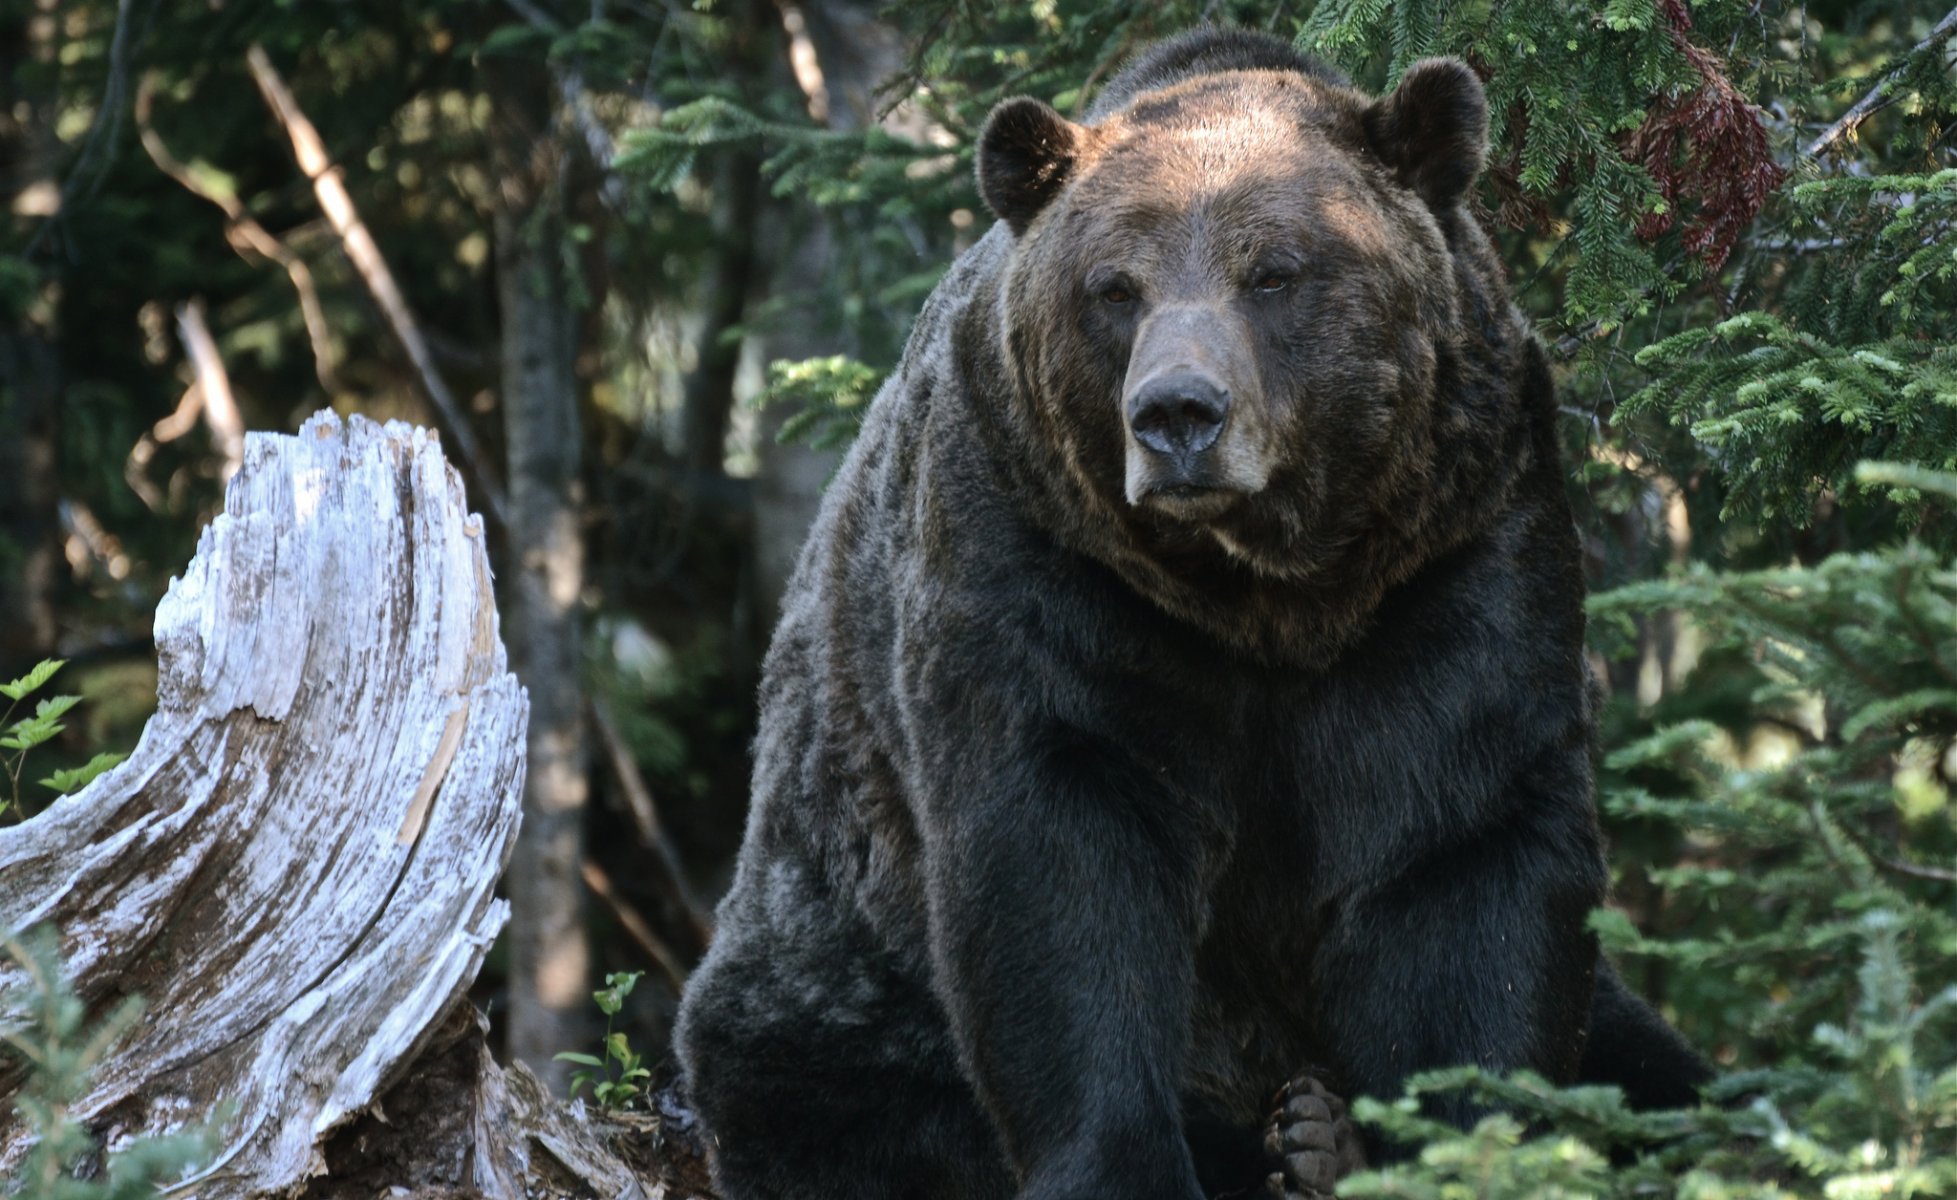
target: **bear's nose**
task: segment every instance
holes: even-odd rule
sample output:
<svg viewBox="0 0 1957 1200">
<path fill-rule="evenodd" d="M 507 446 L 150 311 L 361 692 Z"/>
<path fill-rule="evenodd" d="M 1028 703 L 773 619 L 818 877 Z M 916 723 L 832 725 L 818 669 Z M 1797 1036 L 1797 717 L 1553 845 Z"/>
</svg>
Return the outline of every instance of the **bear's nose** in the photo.
<svg viewBox="0 0 1957 1200">
<path fill-rule="evenodd" d="M 1230 394 L 1214 380 L 1200 373 L 1184 371 L 1158 376 L 1142 385 L 1131 398 L 1129 420 L 1132 435 L 1139 444 L 1150 451 L 1175 458 L 1187 458 L 1208 449 L 1220 436 L 1229 408 Z"/>
</svg>

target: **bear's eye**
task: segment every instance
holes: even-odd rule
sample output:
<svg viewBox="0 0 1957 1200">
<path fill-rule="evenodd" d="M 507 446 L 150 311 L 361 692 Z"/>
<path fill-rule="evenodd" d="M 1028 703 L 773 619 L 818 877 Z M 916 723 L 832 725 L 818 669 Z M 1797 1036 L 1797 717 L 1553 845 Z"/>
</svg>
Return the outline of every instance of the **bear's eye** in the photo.
<svg viewBox="0 0 1957 1200">
<path fill-rule="evenodd" d="M 1099 293 L 1099 298 L 1106 303 L 1116 305 L 1124 305 L 1131 302 L 1135 297 L 1131 289 L 1124 283 L 1116 282 L 1103 287 Z"/>
<path fill-rule="evenodd" d="M 1278 270 L 1270 270 L 1259 273 L 1252 289 L 1260 293 L 1273 293 L 1282 291 L 1288 287 L 1292 281 L 1292 276 L 1288 273 Z"/>
</svg>

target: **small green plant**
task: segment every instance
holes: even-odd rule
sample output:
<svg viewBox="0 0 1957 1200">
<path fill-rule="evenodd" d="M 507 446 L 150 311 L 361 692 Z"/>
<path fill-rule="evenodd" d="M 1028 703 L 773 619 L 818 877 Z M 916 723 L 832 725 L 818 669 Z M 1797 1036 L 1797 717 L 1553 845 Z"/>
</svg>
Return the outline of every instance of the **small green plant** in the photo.
<svg viewBox="0 0 1957 1200">
<path fill-rule="evenodd" d="M 607 1018 L 601 1056 L 572 1052 L 559 1053 L 554 1058 L 587 1068 L 572 1074 L 571 1094 L 574 1098 L 587 1083 L 591 1085 L 594 1098 L 601 1107 L 609 1109 L 627 1108 L 643 1091 L 643 1081 L 651 1076 L 639 1055 L 632 1050 L 624 1033 L 613 1031 L 613 1021 L 644 972 L 619 972 L 606 975 L 606 988 L 593 993 L 594 1000 Z"/>
<path fill-rule="evenodd" d="M 65 729 L 60 720 L 80 702 L 80 696 L 60 695 L 38 699 L 32 714 L 14 721 L 15 712 L 28 696 L 42 687 L 66 664 L 63 660 L 43 660 L 24 677 L 0 684 L 0 694 L 10 702 L 0 722 L 0 766 L 8 782 L 8 793 L 0 796 L 0 817 L 11 815 L 16 821 L 27 815 L 23 807 L 20 782 L 28 752 L 55 738 Z M 38 782 L 61 795 L 76 791 L 125 759 L 123 754 L 99 753 L 81 767 L 56 771 Z"/>
<path fill-rule="evenodd" d="M 0 1122 L 19 1119 L 33 1133 L 33 1145 L 12 1175 L 0 1181 L 0 1194 L 15 1200 L 130 1200 L 157 1195 L 159 1182 L 182 1178 L 210 1155 L 215 1143 L 213 1127 L 198 1127 L 169 1136 L 136 1139 L 111 1154 L 96 1168 L 102 1149 L 84 1123 L 71 1117 L 71 1107 L 87 1093 L 94 1070 L 138 1017 L 141 1003 L 131 997 L 91 1026 L 86 1020 L 85 1008 L 60 969 L 55 937 L 43 928 L 24 936 L 0 938 L 0 947 L 21 967 L 26 984 L 0 996 L 0 1056 L 18 1056 L 29 1069 L 10 1113 L 0 1112 Z"/>
</svg>

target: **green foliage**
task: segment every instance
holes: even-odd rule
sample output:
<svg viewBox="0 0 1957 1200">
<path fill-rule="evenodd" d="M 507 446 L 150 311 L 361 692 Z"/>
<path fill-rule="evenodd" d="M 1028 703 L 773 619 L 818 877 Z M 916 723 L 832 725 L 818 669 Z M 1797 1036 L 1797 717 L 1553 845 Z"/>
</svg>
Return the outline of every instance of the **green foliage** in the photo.
<svg viewBox="0 0 1957 1200">
<path fill-rule="evenodd" d="M 603 1109 L 620 1109 L 628 1107 L 644 1092 L 644 1081 L 650 1078 L 650 1070 L 643 1065 L 641 1056 L 632 1050 L 625 1033 L 613 1030 L 614 1021 L 644 972 L 608 973 L 605 988 L 593 993 L 593 999 L 608 1020 L 599 1056 L 577 1052 L 560 1052 L 554 1059 L 575 1064 L 585 1068 L 572 1074 L 569 1093 L 574 1097 L 586 1085 L 591 1085 L 594 1098 Z"/>
<path fill-rule="evenodd" d="M 770 365 L 768 388 L 756 396 L 757 407 L 787 402 L 797 410 L 782 426 L 777 436 L 783 442 L 799 440 L 820 449 L 839 448 L 852 441 L 883 378 L 883 373 L 857 360 L 842 355 L 796 361 L 778 361 Z"/>
<path fill-rule="evenodd" d="M 1667 938 L 1642 934 L 1621 912 L 1605 911 L 1592 924 L 1619 956 L 1667 964 L 1682 998 L 1680 1021 L 1699 1044 L 1723 1047 L 1752 1070 L 1726 1080 L 1719 1094 L 1745 1103 L 1682 1113 L 1629 1114 L 1613 1090 L 1550 1087 L 1527 1077 L 1498 1081 L 1468 1069 L 1421 1078 L 1398 1105 L 1359 1104 L 1360 1119 L 1425 1146 L 1418 1163 L 1355 1180 L 1343 1194 L 1377 1196 L 1700 1195 L 1704 1196 L 1957 1195 L 1957 810 L 1950 791 L 1957 768 L 1957 559 L 1915 540 L 1764 571 L 1720 571 L 1701 565 L 1594 598 L 1591 611 L 1607 637 L 1656 612 L 1684 613 L 1706 641 L 1705 663 L 1737 651 L 1748 660 L 1753 683 L 1742 707 L 1727 717 L 1666 724 L 1609 752 L 1605 807 L 1619 821 L 1663 824 L 1684 833 L 1685 854 L 1650 874 L 1666 891 L 1683 931 Z M 1412 1097 L 1457 1087 L 1530 1123 L 1493 1115 L 1466 1135 L 1423 1120 Z M 1867 465 L 1855 474 L 1868 486 L 1957 499 L 1957 476 L 1914 465 Z M 1770 753 L 1747 746 L 1765 725 L 1781 736 Z"/>
<path fill-rule="evenodd" d="M 1616 1088 L 1554 1087 L 1526 1072 L 1506 1079 L 1466 1067 L 1424 1074 L 1409 1081 L 1406 1096 L 1390 1104 L 1363 1098 L 1354 1105 L 1355 1119 L 1386 1136 L 1422 1147 L 1416 1162 L 1372 1170 L 1340 1182 L 1339 1195 L 1353 1197 L 1461 1198 L 1640 1197 L 1655 1195 L 1781 1195 L 1775 1190 L 1707 1191 L 1707 1185 L 1726 1176 L 1740 1182 L 1763 1164 L 1744 1150 L 1768 1139 L 1774 1130 L 1771 1115 L 1758 1105 L 1730 1111 L 1710 1107 L 1695 1113 L 1638 1113 L 1627 1108 Z M 1493 1110 L 1465 1133 L 1421 1114 L 1423 1098 L 1460 1091 Z"/>
<path fill-rule="evenodd" d="M 1630 418 L 1653 412 L 1684 428 L 1715 458 L 1729 489 L 1721 517 L 1802 517 L 1818 488 L 1849 492 L 1855 463 L 1867 458 L 1895 458 L 1943 469 L 1957 468 L 1957 241 L 1957 168 L 1925 174 L 1819 179 L 1797 186 L 1789 197 L 1796 232 L 1816 239 L 1822 264 L 1802 267 L 1803 281 L 1790 292 L 1784 313 L 1755 309 L 1660 340 L 1639 351 L 1635 361 L 1652 372 L 1651 381 L 1620 410 Z"/>
<path fill-rule="evenodd" d="M 627 133 L 617 167 L 636 174 L 645 187 L 668 191 L 678 188 L 695 167 L 700 151 L 762 142 L 774 150 L 763 166 L 777 197 L 798 196 L 822 208 L 875 201 L 884 216 L 910 211 L 915 202 L 902 182 L 915 175 L 911 165 L 935 158 L 939 152 L 874 127 L 858 133 L 838 133 L 790 121 L 765 119 L 720 96 L 709 96 L 672 108 L 663 114 L 659 124 Z"/>
<path fill-rule="evenodd" d="M 65 728 L 61 721 L 80 701 L 80 696 L 62 695 L 38 699 L 32 714 L 14 721 L 14 712 L 29 695 L 48 683 L 64 664 L 61 660 L 43 660 L 26 676 L 0 685 L 0 694 L 11 702 L 0 718 L 0 769 L 5 771 L 10 795 L 0 797 L 0 815 L 25 816 L 19 784 L 28 752 L 56 738 Z M 65 794 L 81 788 L 122 761 L 126 755 L 101 752 L 81 767 L 58 770 L 39 782 L 57 793 Z"/>
<path fill-rule="evenodd" d="M 106 1154 L 84 1124 L 70 1115 L 70 1107 L 87 1093 L 92 1073 L 140 1016 L 140 1003 L 132 998 L 93 1023 L 61 972 L 53 935 L 45 929 L 0 941 L 25 977 L 25 985 L 0 997 L 0 1055 L 17 1057 L 27 1068 L 15 1100 L 15 1116 L 32 1132 L 36 1141 L 10 1177 L 0 1181 L 0 1193 L 23 1200 L 130 1200 L 157 1195 L 161 1184 L 187 1176 L 216 1147 L 214 1129 L 190 1128 L 169 1136 L 133 1139 Z"/>
<path fill-rule="evenodd" d="M 1657 93 L 1688 90 L 1699 80 L 1651 0 L 1615 0 L 1600 17 L 1585 6 L 1557 4 L 1484 6 L 1378 0 L 1329 0 L 1314 7 L 1297 36 L 1301 47 L 1346 67 L 1357 79 L 1388 88 L 1418 57 L 1446 53 L 1462 55 L 1483 69 L 1489 93 L 1494 174 L 1510 205 L 1525 211 L 1557 198 L 1563 204 L 1568 231 L 1555 253 L 1574 256 L 1564 288 L 1563 311 L 1567 320 L 1614 325 L 1648 308 L 1647 293 L 1669 291 L 1672 282 L 1636 231 L 1640 219 L 1665 211 L 1667 201 L 1645 170 L 1623 154 L 1619 137 L 1640 125 Z"/>
</svg>

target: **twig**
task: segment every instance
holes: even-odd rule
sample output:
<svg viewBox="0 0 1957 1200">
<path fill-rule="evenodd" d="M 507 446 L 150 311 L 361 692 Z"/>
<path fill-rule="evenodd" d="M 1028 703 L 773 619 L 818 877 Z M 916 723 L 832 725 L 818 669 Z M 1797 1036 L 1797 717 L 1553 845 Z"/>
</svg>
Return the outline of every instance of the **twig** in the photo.
<svg viewBox="0 0 1957 1200">
<path fill-rule="evenodd" d="M 1957 883 L 1957 871 L 1921 865 L 1888 858 L 1870 853 L 1869 858 L 1881 869 L 1910 878 L 1947 883 Z"/>
<path fill-rule="evenodd" d="M 159 446 L 185 436 L 202 416 L 225 460 L 223 479 L 228 482 L 243 461 L 244 426 L 219 352 L 206 322 L 201 298 L 176 307 L 179 337 L 195 376 L 174 410 L 143 433 L 126 457 L 124 475 L 129 486 L 152 511 L 161 511 L 167 499 L 148 478 L 147 469 Z"/>
<path fill-rule="evenodd" d="M 1887 90 L 1910 60 L 1948 40 L 1957 32 L 1957 8 L 1953 8 L 1932 29 L 1928 35 L 1905 55 L 1903 62 L 1885 74 L 1855 105 L 1804 149 L 1804 156 L 1811 158 L 1817 157 L 1839 140 L 1851 134 L 1861 123 L 1895 101 Z"/>
<path fill-rule="evenodd" d="M 660 866 L 670 892 L 698 934 L 702 945 L 710 941 L 713 929 L 712 916 L 686 882 L 677 851 L 659 821 L 654 798 L 627 746 L 603 705 L 594 697 L 590 702 L 592 725 L 603 744 L 606 756 L 645 846 L 652 851 Z"/>
<path fill-rule="evenodd" d="M 1894 859 L 1878 854 L 1865 838 L 1843 824 L 1837 824 L 1836 828 L 1874 865 L 1880 869 L 1903 877 L 1936 882 L 1957 883 L 1957 871 Z M 1819 804 L 1816 800 L 1815 805 L 1818 812 Z"/>
<path fill-rule="evenodd" d="M 204 317 L 204 304 L 200 298 L 176 307 L 179 335 L 195 373 L 195 386 L 201 394 L 204 418 L 225 459 L 222 479 L 227 483 L 243 463 L 244 423 L 236 403 L 222 359 Z"/>
<path fill-rule="evenodd" d="M 684 989 L 688 972 L 676 954 L 658 938 L 641 914 L 615 892 L 608 875 L 595 863 L 585 859 L 580 868 L 583 880 L 593 893 L 610 908 L 622 927 L 657 964 L 669 979 L 676 993 Z"/>
<path fill-rule="evenodd" d="M 337 166 L 332 163 L 321 138 L 260 45 L 253 44 L 246 56 L 256 84 L 291 142 L 300 169 L 313 184 L 316 197 L 352 262 L 416 369 L 458 456 L 469 468 L 486 515 L 507 529 L 507 505 L 463 410 L 439 372 L 425 338 L 377 244 L 357 212 Z"/>
<path fill-rule="evenodd" d="M 337 359 L 318 293 L 307 264 L 252 216 L 234 192 L 216 190 L 206 186 L 189 166 L 174 156 L 155 129 L 151 119 L 158 75 L 151 71 L 140 81 L 133 111 L 141 143 L 157 167 L 189 191 L 219 207 L 226 215 L 225 239 L 241 257 L 270 260 L 286 271 L 298 296 L 301 313 L 313 349 L 316 377 L 329 393 L 338 392 Z"/>
</svg>

